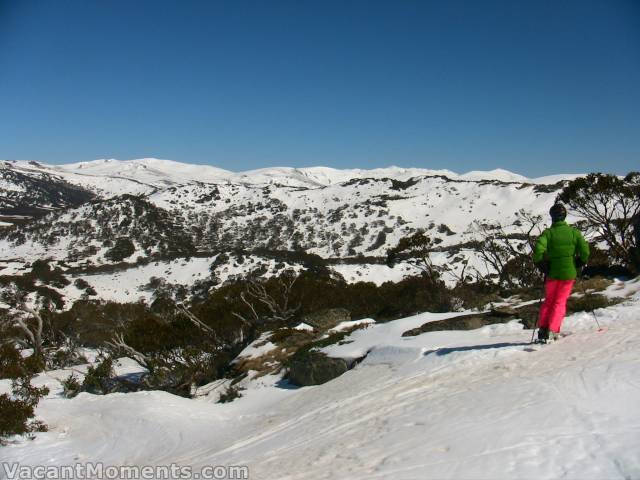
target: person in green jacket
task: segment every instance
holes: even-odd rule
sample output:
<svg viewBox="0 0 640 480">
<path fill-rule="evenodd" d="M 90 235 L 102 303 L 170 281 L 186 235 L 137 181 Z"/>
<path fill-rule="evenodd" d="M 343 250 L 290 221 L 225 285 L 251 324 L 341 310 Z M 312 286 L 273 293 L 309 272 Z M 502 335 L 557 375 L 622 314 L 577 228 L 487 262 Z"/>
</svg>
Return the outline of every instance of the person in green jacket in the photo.
<svg viewBox="0 0 640 480">
<path fill-rule="evenodd" d="M 566 311 L 566 303 L 578 274 L 578 270 L 586 264 L 590 253 L 588 244 L 583 237 L 579 230 L 568 225 L 565 220 L 567 213 L 565 207 L 559 203 L 555 203 L 549 211 L 552 221 L 552 226 L 544 231 L 537 240 L 535 246 L 533 254 L 533 260 L 536 265 L 545 275 L 545 298 L 540 310 L 538 322 L 539 331 L 537 340 L 543 343 L 556 339 L 560 330 Z"/>
</svg>

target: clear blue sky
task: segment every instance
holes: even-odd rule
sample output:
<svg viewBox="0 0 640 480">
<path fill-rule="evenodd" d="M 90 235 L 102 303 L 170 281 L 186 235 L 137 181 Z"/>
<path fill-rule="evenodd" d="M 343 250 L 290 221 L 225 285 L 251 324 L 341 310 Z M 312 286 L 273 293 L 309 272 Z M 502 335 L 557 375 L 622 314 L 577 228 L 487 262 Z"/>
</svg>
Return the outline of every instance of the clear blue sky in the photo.
<svg viewBox="0 0 640 480">
<path fill-rule="evenodd" d="M 369 168 L 392 165 L 450 169 L 460 172 L 501 167 L 530 176 L 564 172 L 606 171 L 620 174 L 640 167 L 640 0 L 425 1 L 288 1 L 0 0 L 0 159 L 38 159 L 51 164 L 102 158 L 127 159 L 152 156 L 237 170 L 274 166 L 325 166 Z"/>
</svg>

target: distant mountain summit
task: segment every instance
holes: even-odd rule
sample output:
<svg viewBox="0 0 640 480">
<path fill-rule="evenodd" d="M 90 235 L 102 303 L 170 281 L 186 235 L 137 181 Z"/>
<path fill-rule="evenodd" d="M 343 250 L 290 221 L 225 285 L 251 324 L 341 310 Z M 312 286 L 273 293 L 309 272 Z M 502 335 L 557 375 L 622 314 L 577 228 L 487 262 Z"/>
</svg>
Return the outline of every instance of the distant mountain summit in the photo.
<svg viewBox="0 0 640 480">
<path fill-rule="evenodd" d="M 190 182 L 209 182 L 213 183 L 226 180 L 232 173 L 225 170 L 207 165 L 199 165 L 182 163 L 169 160 L 163 160 L 152 158 L 144 158 L 133 160 L 124 160 L 106 159 L 59 165 L 49 167 L 63 174 L 71 174 L 89 176 L 99 176 L 126 179 L 159 187 Z"/>
<path fill-rule="evenodd" d="M 461 174 L 448 170 L 438 170 L 418 168 L 405 168 L 394 166 L 372 169 L 336 169 L 322 166 L 305 168 L 283 167 L 273 167 L 240 172 L 234 172 L 207 165 L 201 165 L 151 158 L 128 160 L 105 159 L 58 165 L 50 165 L 38 164 L 42 170 L 49 170 L 63 175 L 67 174 L 126 179 L 159 187 L 170 185 L 196 182 L 201 183 L 215 183 L 224 182 L 257 184 L 270 183 L 291 186 L 327 186 L 363 178 L 388 178 L 403 181 L 413 177 L 430 176 L 444 176 L 454 180 L 515 182 L 520 183 L 555 183 L 560 180 L 574 178 L 578 175 L 558 175 L 533 179 L 502 169 L 487 171 L 473 171 Z M 17 162 L 19 166 L 25 162 Z"/>
</svg>

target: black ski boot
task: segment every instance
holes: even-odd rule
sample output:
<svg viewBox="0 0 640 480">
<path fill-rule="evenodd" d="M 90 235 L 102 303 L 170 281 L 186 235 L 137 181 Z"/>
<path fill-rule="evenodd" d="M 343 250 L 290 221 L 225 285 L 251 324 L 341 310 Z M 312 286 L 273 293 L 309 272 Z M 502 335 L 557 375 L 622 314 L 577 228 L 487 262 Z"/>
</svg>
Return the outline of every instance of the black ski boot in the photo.
<svg viewBox="0 0 640 480">
<path fill-rule="evenodd" d="M 548 343 L 549 339 L 549 329 L 546 327 L 540 327 L 538 331 L 538 337 L 536 343 L 544 344 Z"/>
</svg>

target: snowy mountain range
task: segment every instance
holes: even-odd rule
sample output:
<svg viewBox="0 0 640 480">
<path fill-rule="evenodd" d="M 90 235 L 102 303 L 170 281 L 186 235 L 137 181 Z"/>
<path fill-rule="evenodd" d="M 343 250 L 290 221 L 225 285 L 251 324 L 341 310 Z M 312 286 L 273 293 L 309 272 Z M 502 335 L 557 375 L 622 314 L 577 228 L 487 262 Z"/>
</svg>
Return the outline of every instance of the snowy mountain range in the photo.
<svg viewBox="0 0 640 480">
<path fill-rule="evenodd" d="M 539 184 L 549 184 L 570 178 L 575 178 L 577 175 L 555 175 L 532 179 L 501 169 L 489 171 L 473 171 L 463 174 L 458 174 L 449 170 L 432 170 L 428 169 L 392 167 L 367 170 L 357 169 L 340 170 L 326 167 L 294 168 L 290 167 L 278 167 L 239 172 L 233 172 L 208 165 L 197 165 L 152 158 L 130 160 L 105 159 L 59 165 L 48 165 L 35 161 L 5 161 L 0 164 L 4 169 L 28 172 L 33 175 L 38 173 L 58 176 L 68 182 L 91 189 L 97 188 L 97 182 L 91 181 L 93 177 L 122 180 L 120 190 L 106 186 L 102 186 L 105 192 L 110 190 L 114 194 L 131 193 L 135 192 L 127 181 L 159 188 L 183 183 L 216 183 L 273 184 L 291 186 L 319 187 L 346 182 L 358 178 L 391 178 L 402 181 L 418 176 L 445 176 L 452 180 L 464 180 L 477 181 L 481 180 Z"/>
<path fill-rule="evenodd" d="M 241 252 L 260 259 L 257 264 L 275 264 L 273 252 L 299 252 L 321 256 L 349 281 L 364 280 L 379 282 L 401 278 L 412 270 L 401 265 L 393 269 L 384 265 L 385 252 L 402 238 L 422 229 L 435 243 L 434 263 L 451 267 L 454 278 L 463 266 L 477 261 L 472 242 L 477 239 L 472 227 L 474 222 L 504 224 L 506 233 L 518 233 L 518 212 L 523 210 L 544 216 L 565 182 L 579 175 L 558 175 L 531 179 L 503 170 L 457 174 L 451 171 L 393 167 L 370 170 L 338 170 L 324 167 L 304 168 L 274 168 L 235 173 L 210 166 L 186 164 L 167 160 L 144 159 L 123 161 L 101 160 L 54 166 L 32 161 L 0 161 L 0 218 L 6 227 L 0 234 L 0 266 L 6 276 L 27 271 L 33 259 L 47 259 L 75 276 L 86 274 L 89 284 L 105 284 L 104 278 L 94 277 L 100 267 L 117 264 L 119 275 L 134 268 L 139 284 L 122 286 L 118 275 L 105 283 L 120 285 L 119 300 L 136 300 L 146 279 L 139 279 L 150 261 L 167 266 L 182 257 L 194 280 L 210 277 L 209 264 L 222 252 Z M 246 265 L 212 273 L 220 279 L 246 272 Z M 71 300 L 84 293 L 71 286 L 63 294 Z M 193 266 L 193 257 L 210 259 L 198 262 L 198 267 Z M 106 295 L 113 287 L 106 287 L 97 295 Z M 263 256 L 271 251 L 271 261 Z M 179 279 L 168 274 L 170 281 Z"/>
</svg>

